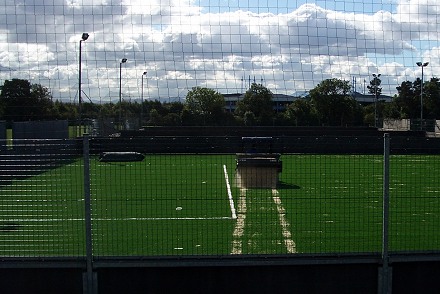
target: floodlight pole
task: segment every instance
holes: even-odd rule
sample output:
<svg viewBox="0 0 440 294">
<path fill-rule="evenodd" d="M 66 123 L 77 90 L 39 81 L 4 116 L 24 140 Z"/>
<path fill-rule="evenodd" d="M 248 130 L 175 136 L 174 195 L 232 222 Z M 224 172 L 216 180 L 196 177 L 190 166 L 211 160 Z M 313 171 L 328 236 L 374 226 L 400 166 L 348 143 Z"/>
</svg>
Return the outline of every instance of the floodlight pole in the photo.
<svg viewBox="0 0 440 294">
<path fill-rule="evenodd" d="M 82 38 L 79 42 L 79 68 L 78 73 L 79 71 L 78 78 L 78 92 L 79 120 L 79 135 L 81 135 L 82 131 L 82 96 L 81 98 L 82 92 L 81 86 L 82 84 L 82 42 L 87 40 L 89 38 L 89 34 L 87 33 L 82 33 Z"/>
<path fill-rule="evenodd" d="M 139 127 L 142 127 L 143 117 L 143 110 L 144 94 L 144 76 L 148 75 L 146 70 L 145 73 L 144 71 L 141 77 L 141 121 L 140 119 L 141 126 Z"/>
<path fill-rule="evenodd" d="M 120 129 L 124 128 L 122 126 L 122 64 L 127 62 L 127 59 L 125 58 L 123 58 L 120 63 L 119 72 L 119 119 Z"/>
<path fill-rule="evenodd" d="M 378 79 L 381 75 L 382 74 L 372 74 L 374 78 L 375 86 L 375 93 L 374 91 L 375 99 L 375 109 L 374 116 L 375 122 L 374 124 L 376 129 L 378 126 L 378 122 L 377 109 L 377 105 L 378 97 L 377 93 L 378 83 L 377 85 Z"/>
<path fill-rule="evenodd" d="M 421 83 L 420 100 L 420 108 L 421 106 L 420 115 L 420 120 L 421 118 L 420 127 L 421 132 L 423 129 L 423 93 L 424 75 L 424 67 L 428 66 L 429 64 L 429 62 L 421 63 L 423 62 L 417 62 L 416 64 L 422 69 L 421 78 Z"/>
</svg>

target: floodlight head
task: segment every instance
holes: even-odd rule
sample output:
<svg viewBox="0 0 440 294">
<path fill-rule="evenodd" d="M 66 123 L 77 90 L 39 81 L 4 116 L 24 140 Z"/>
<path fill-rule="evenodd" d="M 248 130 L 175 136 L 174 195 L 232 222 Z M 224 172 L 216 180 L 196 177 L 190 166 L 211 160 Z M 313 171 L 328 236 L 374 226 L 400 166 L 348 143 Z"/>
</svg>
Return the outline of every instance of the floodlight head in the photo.
<svg viewBox="0 0 440 294">
<path fill-rule="evenodd" d="M 147 73 L 147 71 L 143 72 L 143 75 L 146 75 Z"/>
<path fill-rule="evenodd" d="M 127 62 L 127 58 L 123 58 L 121 61 L 121 63 L 123 63 Z"/>
<path fill-rule="evenodd" d="M 82 40 L 85 41 L 89 38 L 89 34 L 87 33 L 83 33 L 82 36 Z"/>
<path fill-rule="evenodd" d="M 428 63 L 430 62 L 426 62 L 422 65 L 425 67 L 430 64 Z"/>
<path fill-rule="evenodd" d="M 418 66 L 422 66 L 422 62 L 418 62 L 416 63 Z"/>
</svg>

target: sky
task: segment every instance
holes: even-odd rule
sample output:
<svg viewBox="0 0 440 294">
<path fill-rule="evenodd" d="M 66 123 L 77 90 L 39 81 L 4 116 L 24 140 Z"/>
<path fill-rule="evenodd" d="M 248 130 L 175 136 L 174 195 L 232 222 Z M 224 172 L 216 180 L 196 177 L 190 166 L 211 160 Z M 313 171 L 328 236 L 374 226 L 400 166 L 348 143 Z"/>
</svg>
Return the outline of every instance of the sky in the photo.
<svg viewBox="0 0 440 294">
<path fill-rule="evenodd" d="M 107 102 L 118 102 L 120 83 L 122 99 L 127 100 L 184 98 L 187 92 L 196 86 L 211 88 L 223 94 L 246 91 L 250 82 L 261 83 L 274 93 L 299 95 L 308 91 L 325 79 L 336 78 L 350 81 L 356 91 L 363 93 L 373 74 L 381 74 L 383 94 L 394 95 L 398 85 L 404 81 L 413 81 L 422 76 L 422 68 L 415 64 L 420 61 L 430 63 L 423 70 L 425 80 L 439 76 L 440 64 L 440 0 L 333 0 L 319 1 L 293 0 L 40 0 L 4 0 L 0 6 L 0 83 L 13 78 L 25 79 L 49 88 L 54 99 L 70 102 L 78 101 L 80 41 L 82 33 L 89 33 L 89 39 L 81 43 L 81 85 L 83 99 L 96 103 Z M 120 64 L 123 57 L 128 62 Z"/>
</svg>

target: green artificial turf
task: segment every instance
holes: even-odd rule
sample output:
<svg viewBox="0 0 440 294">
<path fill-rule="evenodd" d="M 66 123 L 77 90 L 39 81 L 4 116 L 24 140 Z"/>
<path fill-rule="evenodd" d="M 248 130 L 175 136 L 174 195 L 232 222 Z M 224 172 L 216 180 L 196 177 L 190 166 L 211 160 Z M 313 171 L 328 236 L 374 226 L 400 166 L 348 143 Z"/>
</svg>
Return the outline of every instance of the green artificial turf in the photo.
<svg viewBox="0 0 440 294">
<path fill-rule="evenodd" d="M 282 155 L 283 168 L 278 189 L 242 189 L 234 185 L 235 167 L 235 155 L 186 155 L 147 155 L 142 162 L 103 163 L 93 156 L 90 161 L 90 192 L 92 212 L 93 255 L 99 256 L 198 255 L 313 253 L 342 253 L 381 252 L 382 228 L 383 161 L 381 155 Z M 18 179 L 0 187 L 0 256 L 80 256 L 85 254 L 84 189 L 83 181 L 84 169 L 83 159 L 28 177 Z M 408 155 L 390 157 L 390 251 L 440 250 L 439 216 L 440 170 L 439 156 Z"/>
</svg>

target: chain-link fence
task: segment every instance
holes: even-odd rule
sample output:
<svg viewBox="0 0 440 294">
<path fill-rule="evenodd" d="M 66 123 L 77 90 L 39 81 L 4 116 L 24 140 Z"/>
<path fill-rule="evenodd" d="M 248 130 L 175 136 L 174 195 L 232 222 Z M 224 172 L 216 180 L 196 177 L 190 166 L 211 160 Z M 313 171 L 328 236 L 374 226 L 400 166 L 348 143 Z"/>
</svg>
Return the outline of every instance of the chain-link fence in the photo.
<svg viewBox="0 0 440 294">
<path fill-rule="evenodd" d="M 308 142 L 302 147 L 307 151 L 312 138 L 283 138 L 273 150 L 259 150 L 262 142 L 250 146 L 258 150 L 245 150 L 238 143 L 243 138 L 203 138 L 195 141 L 180 137 L 131 139 L 127 138 L 89 138 L 71 140 L 24 140 L 2 141 L 0 151 L 1 170 L 0 179 L 0 255 L 16 257 L 73 256 L 144 256 L 264 254 L 382 253 L 385 238 L 388 251 L 436 251 L 440 249 L 440 223 L 439 178 L 440 166 L 439 155 L 423 154 L 412 145 L 411 154 L 401 154 L 403 140 L 391 138 L 390 153 L 372 153 L 352 152 L 356 148 L 361 150 L 366 140 L 383 146 L 383 138 L 373 137 L 357 141 L 352 138 L 314 138 L 315 142 L 326 143 L 329 149 L 336 149 L 350 142 L 350 153 L 331 154 L 301 153 L 277 153 L 277 148 L 287 150 L 286 146 L 300 147 L 299 142 Z M 207 142 L 216 142 L 212 148 L 213 152 L 191 153 L 190 149 L 199 150 Z M 161 146 L 163 152 L 149 153 L 152 145 Z M 220 143 L 230 147 L 221 152 Z M 383 199 L 387 194 L 389 198 L 385 208 Z M 384 238 L 384 229 L 389 229 L 389 233 Z"/>
<path fill-rule="evenodd" d="M 0 205 L 1 209 L 0 232 L 0 251 L 2 256 L 71 256 L 84 255 L 85 251 L 84 240 L 84 203 L 83 174 L 84 170 L 81 141 L 69 140 L 15 140 L 13 141 L 2 141 L 0 151 Z"/>
</svg>

